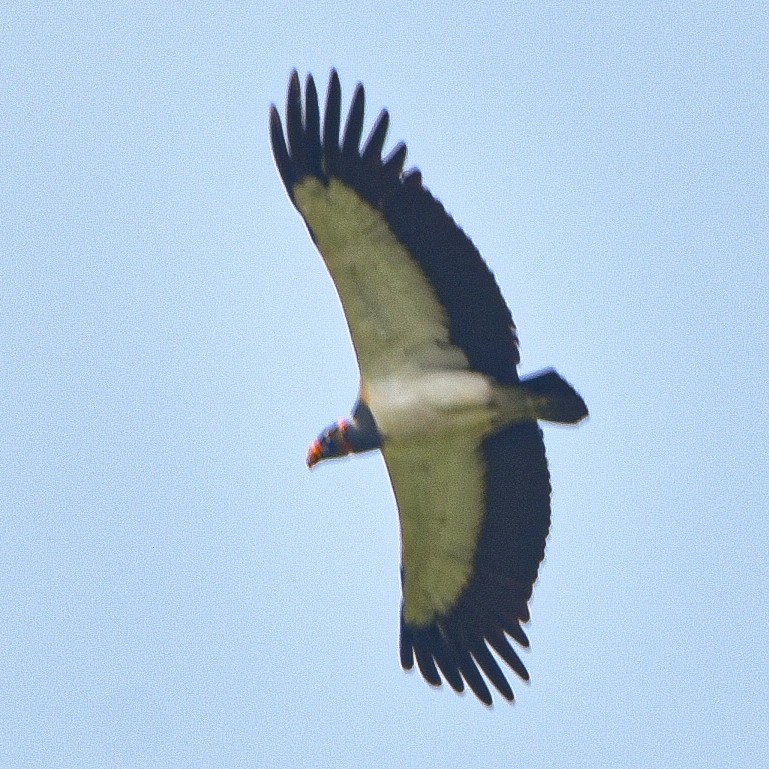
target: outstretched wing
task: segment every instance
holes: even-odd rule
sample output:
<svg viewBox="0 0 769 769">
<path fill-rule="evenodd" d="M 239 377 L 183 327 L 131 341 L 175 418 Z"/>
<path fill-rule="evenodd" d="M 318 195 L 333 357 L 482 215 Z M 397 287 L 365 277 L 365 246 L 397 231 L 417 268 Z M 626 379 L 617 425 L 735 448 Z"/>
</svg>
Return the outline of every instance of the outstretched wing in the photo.
<svg viewBox="0 0 769 769">
<path fill-rule="evenodd" d="M 490 648 L 525 681 L 529 675 L 509 641 L 510 637 L 526 648 L 529 642 L 520 624 L 529 620 L 528 603 L 544 552 L 550 521 L 550 483 L 541 431 L 535 422 L 511 426 L 478 443 L 460 436 L 415 446 L 386 444 L 383 451 L 401 516 L 403 606 L 401 614 L 400 654 L 403 667 L 410 670 L 415 660 L 426 681 L 438 686 L 443 678 L 458 692 L 467 684 L 480 700 L 490 705 L 492 698 L 482 673 L 504 698 L 513 700 L 513 692 Z"/>
<path fill-rule="evenodd" d="M 307 79 L 304 110 L 298 75 L 292 72 L 286 106 L 286 139 L 277 110 L 272 106 L 270 121 L 273 155 L 289 196 L 303 217 L 335 283 L 344 310 L 364 381 L 413 366 L 454 368 L 469 367 L 509 384 L 517 381 L 518 347 L 512 318 L 493 276 L 475 247 L 435 198 L 423 187 L 418 170 L 403 174 L 406 147 L 399 143 L 384 161 L 381 156 L 389 120 L 386 110 L 380 114 L 363 149 L 359 149 L 364 115 L 364 93 L 362 85 L 356 87 L 343 137 L 340 144 L 341 92 L 338 75 L 331 71 L 322 135 L 317 93 L 312 76 Z"/>
</svg>

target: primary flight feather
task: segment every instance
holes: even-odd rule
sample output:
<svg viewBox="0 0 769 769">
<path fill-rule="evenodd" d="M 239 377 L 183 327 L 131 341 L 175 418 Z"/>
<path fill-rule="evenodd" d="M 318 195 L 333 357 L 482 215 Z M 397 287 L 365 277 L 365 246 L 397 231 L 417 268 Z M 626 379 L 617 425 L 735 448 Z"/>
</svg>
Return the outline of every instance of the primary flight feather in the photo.
<svg viewBox="0 0 769 769">
<path fill-rule="evenodd" d="M 276 107 L 271 107 L 270 130 L 275 163 L 291 200 L 303 218 L 338 290 L 359 364 L 361 389 L 351 417 L 328 427 L 310 447 L 307 462 L 311 466 L 324 459 L 377 449 L 383 452 L 398 508 L 402 541 L 400 658 L 406 670 L 416 665 L 429 684 L 447 683 L 459 693 L 467 686 L 488 706 L 492 701 L 489 683 L 508 701 L 514 696 L 498 658 L 526 681 L 529 675 L 510 641 L 529 646 L 521 625 L 529 619 L 528 605 L 550 526 L 550 482 L 539 419 L 573 424 L 588 416 L 583 399 L 552 369 L 520 380 L 518 342 L 512 318 L 493 276 L 473 244 L 423 185 L 419 171 L 403 172 L 407 148 L 401 143 L 382 159 L 389 118 L 383 110 L 361 149 L 365 91 L 357 85 L 340 142 L 341 90 L 337 72 L 331 71 L 322 125 L 316 87 L 311 76 L 307 78 L 303 105 L 298 73 L 292 72 L 288 90 L 285 133 Z"/>
</svg>

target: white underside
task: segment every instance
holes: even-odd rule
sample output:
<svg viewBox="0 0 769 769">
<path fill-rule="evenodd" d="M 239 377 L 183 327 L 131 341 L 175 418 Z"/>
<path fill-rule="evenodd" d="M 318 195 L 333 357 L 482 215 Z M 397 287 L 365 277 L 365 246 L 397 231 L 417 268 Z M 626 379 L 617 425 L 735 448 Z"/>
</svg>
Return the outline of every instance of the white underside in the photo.
<svg viewBox="0 0 769 769">
<path fill-rule="evenodd" d="M 490 429 L 497 416 L 497 410 L 494 406 L 494 389 L 486 376 L 468 370 L 448 371 L 438 370 L 425 372 L 413 372 L 377 380 L 364 384 L 365 397 L 381 433 L 388 440 L 402 440 L 424 435 L 438 437 L 448 432 L 460 432 L 481 435 Z"/>
</svg>

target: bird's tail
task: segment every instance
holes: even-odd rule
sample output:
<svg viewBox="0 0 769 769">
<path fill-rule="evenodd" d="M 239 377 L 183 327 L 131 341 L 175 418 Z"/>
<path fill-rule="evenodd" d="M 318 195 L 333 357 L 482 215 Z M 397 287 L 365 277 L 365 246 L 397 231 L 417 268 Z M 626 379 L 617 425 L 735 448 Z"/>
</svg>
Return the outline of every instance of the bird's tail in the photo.
<svg viewBox="0 0 769 769">
<path fill-rule="evenodd" d="M 555 370 L 550 369 L 534 375 L 520 381 L 520 388 L 537 399 L 537 418 L 548 421 L 567 424 L 576 424 L 588 415 L 588 410 L 582 398 Z"/>
</svg>

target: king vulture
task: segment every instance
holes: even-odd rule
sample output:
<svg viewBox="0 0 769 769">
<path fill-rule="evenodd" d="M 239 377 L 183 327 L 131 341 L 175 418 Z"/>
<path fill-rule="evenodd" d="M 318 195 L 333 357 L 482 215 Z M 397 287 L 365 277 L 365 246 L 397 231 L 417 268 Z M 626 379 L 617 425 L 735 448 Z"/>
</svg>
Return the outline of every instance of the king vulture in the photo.
<svg viewBox="0 0 769 769">
<path fill-rule="evenodd" d="M 307 78 L 303 105 L 298 73 L 293 71 L 288 88 L 285 137 L 278 112 L 273 104 L 269 124 L 275 164 L 291 201 L 302 216 L 336 286 L 358 360 L 361 388 L 351 416 L 328 427 L 309 448 L 308 466 L 333 457 L 379 449 L 384 457 L 399 512 L 401 541 L 400 661 L 405 670 L 416 664 L 425 680 L 436 687 L 444 680 L 458 693 L 467 685 L 484 704 L 492 705 L 488 682 L 509 702 L 515 698 L 499 659 L 526 681 L 529 675 L 510 641 L 529 647 L 521 624 L 529 620 L 528 602 L 544 552 L 550 521 L 550 483 L 539 419 L 573 425 L 589 413 L 581 397 L 553 369 L 520 380 L 518 341 L 513 320 L 492 274 L 471 241 L 424 186 L 419 170 L 404 171 L 406 145 L 400 143 L 382 159 L 389 117 L 383 109 L 362 149 L 360 145 L 364 115 L 364 89 L 358 84 L 340 141 L 341 91 L 337 72 L 331 72 L 322 126 L 314 78 Z"/>
</svg>

